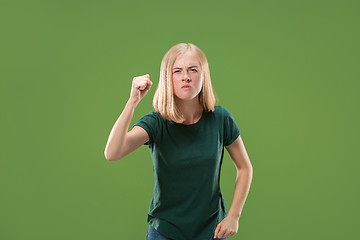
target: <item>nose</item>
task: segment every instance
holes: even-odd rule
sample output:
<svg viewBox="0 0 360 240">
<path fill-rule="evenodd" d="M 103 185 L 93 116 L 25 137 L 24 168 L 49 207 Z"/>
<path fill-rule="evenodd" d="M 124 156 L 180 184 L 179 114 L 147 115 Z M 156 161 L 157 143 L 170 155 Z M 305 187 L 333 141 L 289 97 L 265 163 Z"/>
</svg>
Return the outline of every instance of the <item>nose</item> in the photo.
<svg viewBox="0 0 360 240">
<path fill-rule="evenodd" d="M 183 81 L 187 81 L 187 82 L 191 81 L 187 72 L 186 71 L 183 77 Z"/>
</svg>

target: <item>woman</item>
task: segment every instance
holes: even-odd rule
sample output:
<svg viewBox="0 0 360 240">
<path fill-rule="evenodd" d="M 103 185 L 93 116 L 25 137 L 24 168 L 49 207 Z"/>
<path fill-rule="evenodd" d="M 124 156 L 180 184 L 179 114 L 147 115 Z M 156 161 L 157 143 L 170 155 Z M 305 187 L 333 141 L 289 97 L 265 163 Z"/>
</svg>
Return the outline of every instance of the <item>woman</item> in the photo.
<svg viewBox="0 0 360 240">
<path fill-rule="evenodd" d="M 239 218 L 249 190 L 252 177 L 252 167 L 240 135 L 240 130 L 230 112 L 221 106 L 215 106 L 215 99 L 211 84 L 209 66 L 205 55 L 196 45 L 189 43 L 181 43 L 170 48 L 163 58 L 161 65 L 160 79 L 153 101 L 154 111 L 147 114 L 134 124 L 132 130 L 128 132 L 129 127 L 135 108 L 150 89 L 152 85 L 149 74 L 133 78 L 130 97 L 122 113 L 116 122 L 110 134 L 105 151 L 106 160 L 113 161 L 119 160 L 143 145 L 147 145 L 152 156 L 154 175 L 154 191 L 147 219 L 148 224 L 147 240 L 191 240 L 227 239 L 237 233 Z M 237 175 L 233 200 L 230 210 L 226 213 L 224 200 L 219 185 L 221 167 L 225 146 L 234 163 L 237 170 Z"/>
</svg>

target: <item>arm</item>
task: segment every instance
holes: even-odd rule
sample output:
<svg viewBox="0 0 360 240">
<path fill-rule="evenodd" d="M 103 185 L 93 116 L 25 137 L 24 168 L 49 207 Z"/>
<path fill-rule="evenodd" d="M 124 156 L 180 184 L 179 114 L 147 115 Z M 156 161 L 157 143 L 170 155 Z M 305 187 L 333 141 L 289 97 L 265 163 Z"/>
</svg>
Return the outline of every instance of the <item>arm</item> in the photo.
<svg viewBox="0 0 360 240">
<path fill-rule="evenodd" d="M 129 99 L 127 102 L 125 107 L 123 111 L 115 123 L 110 133 L 106 146 L 104 154 L 105 154 L 105 158 L 109 161 L 114 161 L 120 159 L 122 154 L 121 152 L 123 148 L 125 140 L 126 135 L 135 109 L 137 105 L 137 103 Z"/>
<path fill-rule="evenodd" d="M 253 173 L 253 169 L 242 140 L 240 135 L 231 145 L 225 147 L 229 153 L 233 161 L 236 168 L 237 172 L 234 195 L 233 199 L 232 204 L 229 210 L 228 215 L 234 218 L 238 221 L 240 217 L 243 207 L 249 191 L 252 179 Z"/>
<path fill-rule="evenodd" d="M 133 78 L 130 98 L 129 98 L 123 111 L 115 123 L 111 131 L 104 151 L 105 157 L 108 161 L 115 161 L 125 156 L 139 147 L 145 143 L 149 138 L 148 134 L 143 128 L 136 126 L 128 133 L 128 129 L 136 107 L 140 101 L 147 93 L 150 90 L 152 83 L 149 78 L 148 74 L 145 75 L 136 77 Z"/>
<path fill-rule="evenodd" d="M 228 213 L 227 217 L 222 220 L 218 225 L 215 231 L 215 237 L 222 238 L 228 236 L 232 236 L 236 234 L 238 229 L 238 222 L 240 218 L 243 207 L 249 191 L 252 179 L 253 173 L 253 169 L 244 145 L 240 135 L 231 145 L 225 147 L 232 159 L 236 168 L 237 172 L 234 195 L 232 203 Z"/>
</svg>

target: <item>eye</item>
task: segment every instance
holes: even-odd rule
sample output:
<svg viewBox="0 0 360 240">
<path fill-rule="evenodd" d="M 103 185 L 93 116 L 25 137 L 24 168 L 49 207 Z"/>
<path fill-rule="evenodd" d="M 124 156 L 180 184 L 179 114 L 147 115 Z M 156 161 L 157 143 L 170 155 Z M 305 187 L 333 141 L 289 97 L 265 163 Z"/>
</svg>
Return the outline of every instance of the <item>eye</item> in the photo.
<svg viewBox="0 0 360 240">
<path fill-rule="evenodd" d="M 196 73 L 198 71 L 195 69 L 191 69 L 194 70 L 195 70 Z"/>
<path fill-rule="evenodd" d="M 173 73 L 179 72 L 179 70 L 177 70 Z"/>
</svg>

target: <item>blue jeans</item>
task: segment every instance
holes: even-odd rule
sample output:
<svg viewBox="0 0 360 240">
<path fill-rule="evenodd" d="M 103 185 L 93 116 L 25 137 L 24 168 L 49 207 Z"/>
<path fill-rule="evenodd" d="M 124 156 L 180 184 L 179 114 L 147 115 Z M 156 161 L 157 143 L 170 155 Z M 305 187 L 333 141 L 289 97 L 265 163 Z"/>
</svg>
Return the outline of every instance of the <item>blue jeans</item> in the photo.
<svg viewBox="0 0 360 240">
<path fill-rule="evenodd" d="M 153 226 L 149 224 L 147 233 L 146 238 L 146 240 L 173 240 L 175 239 L 171 239 L 166 237 L 157 231 Z M 228 240 L 228 239 L 226 236 L 225 238 L 220 238 L 222 239 L 217 238 L 213 240 Z"/>
</svg>

